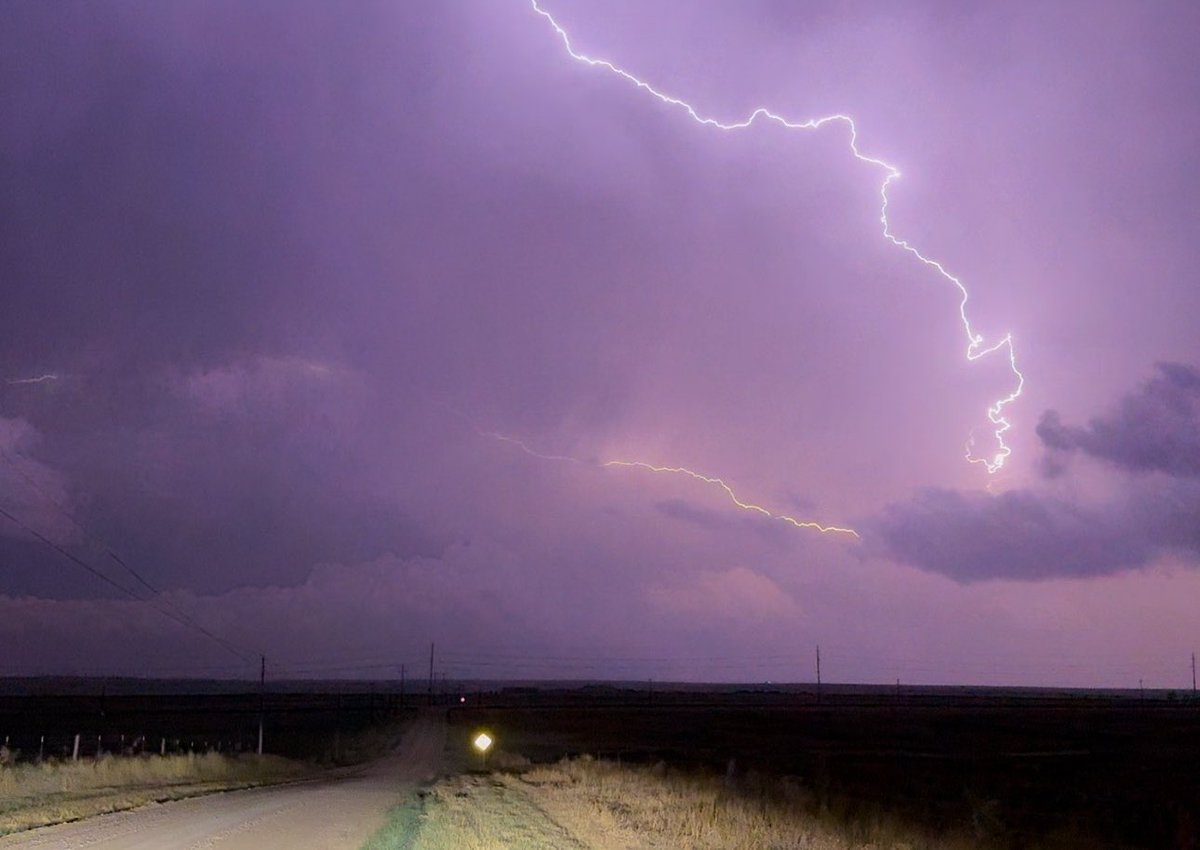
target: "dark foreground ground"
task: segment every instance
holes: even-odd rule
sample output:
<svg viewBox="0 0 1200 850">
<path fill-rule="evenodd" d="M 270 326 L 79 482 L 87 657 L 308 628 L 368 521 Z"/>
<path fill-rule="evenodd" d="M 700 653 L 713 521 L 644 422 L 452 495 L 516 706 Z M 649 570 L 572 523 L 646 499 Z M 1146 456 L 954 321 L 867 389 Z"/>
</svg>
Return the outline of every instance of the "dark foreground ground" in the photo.
<svg viewBox="0 0 1200 850">
<path fill-rule="evenodd" d="M 266 752 L 296 759 L 324 761 L 354 761 L 357 754 L 348 751 L 364 731 L 414 714 L 414 698 L 357 683 L 318 691 L 289 690 L 278 686 L 262 695 L 245 682 L 213 688 L 206 684 L 173 683 L 174 693 L 161 683 L 148 683 L 144 688 L 125 680 L 113 683 L 88 682 L 86 686 L 52 687 L 23 688 L 21 694 L 0 694 L 0 743 L 6 744 L 6 758 L 24 762 L 47 758 L 71 758 L 78 734 L 80 758 L 94 758 L 98 753 L 115 754 L 210 752 L 253 752 L 257 747 L 261 717 Z"/>
<path fill-rule="evenodd" d="M 848 823 L 884 812 L 896 814 L 933 834 L 962 833 L 978 836 L 983 847 L 1197 848 L 1200 823 L 1200 705 L 1171 701 L 983 699 L 954 700 L 951 696 L 914 702 L 850 699 L 837 703 L 789 705 L 770 697 L 758 705 L 748 692 L 741 706 L 733 699 L 674 701 L 662 694 L 657 704 L 588 706 L 564 697 L 556 706 L 535 704 L 453 709 L 450 735 L 465 737 L 480 726 L 492 730 L 504 749 L 542 762 L 578 754 L 729 772 L 733 787 L 740 781 L 771 782 L 788 775 L 810 789 L 816 806 L 837 811 Z"/>
<path fill-rule="evenodd" d="M 448 708 L 452 748 L 467 751 L 469 734 L 483 726 L 494 734 L 503 750 L 543 762 L 581 754 L 729 773 L 732 785 L 779 782 L 785 776 L 807 789 L 815 805 L 848 821 L 891 813 L 935 834 L 964 832 L 980 837 L 980 847 L 1200 848 L 1200 705 L 1189 693 L 1140 695 L 1125 693 L 827 687 L 820 697 L 804 687 L 562 686 L 451 683 L 432 700 Z M 76 734 L 81 735 L 81 756 L 141 747 L 143 751 L 230 748 L 253 749 L 261 710 L 265 718 L 266 752 L 321 761 L 346 760 L 348 743 L 373 724 L 395 722 L 431 700 L 428 693 L 400 695 L 395 683 L 277 684 L 262 698 L 246 683 L 206 687 L 153 683 L 105 687 L 93 681 L 64 694 L 58 681 L 0 692 L 0 739 L 9 738 L 8 758 L 68 757 Z"/>
</svg>

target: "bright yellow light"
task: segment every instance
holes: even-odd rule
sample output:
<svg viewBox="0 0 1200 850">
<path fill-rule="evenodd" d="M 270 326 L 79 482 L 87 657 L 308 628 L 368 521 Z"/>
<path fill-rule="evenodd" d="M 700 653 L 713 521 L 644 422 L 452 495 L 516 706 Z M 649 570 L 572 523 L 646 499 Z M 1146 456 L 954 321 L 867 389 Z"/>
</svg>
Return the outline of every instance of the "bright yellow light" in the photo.
<svg viewBox="0 0 1200 850">
<path fill-rule="evenodd" d="M 482 732 L 474 739 L 473 744 L 476 749 L 482 753 L 486 753 L 490 748 L 494 742 L 492 738 L 485 732 Z"/>
</svg>

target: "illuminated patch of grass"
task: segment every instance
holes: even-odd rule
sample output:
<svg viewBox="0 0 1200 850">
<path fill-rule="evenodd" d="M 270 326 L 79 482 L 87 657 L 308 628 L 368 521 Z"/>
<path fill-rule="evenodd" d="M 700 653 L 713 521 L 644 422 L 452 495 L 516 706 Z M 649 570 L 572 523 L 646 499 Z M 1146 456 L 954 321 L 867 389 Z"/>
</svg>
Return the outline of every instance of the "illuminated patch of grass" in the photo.
<svg viewBox="0 0 1200 850">
<path fill-rule="evenodd" d="M 423 806 L 421 800 L 410 800 L 394 808 L 389 812 L 386 824 L 364 844 L 361 850 L 410 850 L 413 846 L 421 825 Z"/>
<path fill-rule="evenodd" d="M 858 811 L 849 818 L 820 806 L 811 792 L 796 783 L 749 778 L 732 785 L 721 776 L 657 766 L 631 766 L 584 758 L 532 769 L 505 779 L 508 785 L 527 794 L 540 809 L 572 831 L 587 846 L 601 850 L 622 847 L 666 846 L 680 850 L 777 850 L 800 848 L 814 850 L 960 850 L 982 846 L 975 840 L 927 837 L 917 833 L 881 812 Z"/>
</svg>

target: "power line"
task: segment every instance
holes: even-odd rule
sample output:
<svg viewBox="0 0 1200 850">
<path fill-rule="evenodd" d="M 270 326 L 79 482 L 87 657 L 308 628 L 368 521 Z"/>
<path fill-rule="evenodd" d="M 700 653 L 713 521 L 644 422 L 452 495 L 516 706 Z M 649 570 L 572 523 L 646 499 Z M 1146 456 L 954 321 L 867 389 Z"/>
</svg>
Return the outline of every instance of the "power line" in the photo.
<svg viewBox="0 0 1200 850">
<path fill-rule="evenodd" d="M 84 569 L 103 582 L 138 601 L 145 601 L 133 591 L 108 576 L 77 557 L 14 516 L 0 506 L 0 514 L 52 549 Z"/>
<path fill-rule="evenodd" d="M 59 513 L 67 519 L 87 538 L 106 550 L 109 557 L 125 569 L 136 581 L 156 595 L 162 596 L 162 591 L 155 587 L 114 552 L 108 544 L 101 540 L 84 527 L 70 510 L 40 486 L 16 461 L 6 450 L 0 447 L 0 454 L 8 464 L 26 483 L 30 487 L 57 509 Z"/>
<path fill-rule="evenodd" d="M 192 628 L 247 662 L 252 656 L 205 628 L 184 613 L 165 610 L 154 604 L 154 600 L 145 598 L 77 556 L 11 514 L 5 508 L 0 508 L 0 514 L 36 538 L 72 563 L 84 569 L 105 583 L 136 601 L 147 604 L 163 616 L 187 628 Z M 143 586 L 153 588 L 148 582 L 142 579 Z M 109 552 L 118 563 L 122 563 L 120 558 Z M 86 535 L 86 529 L 80 528 Z"/>
<path fill-rule="evenodd" d="M 15 460 L 4 448 L 0 446 L 0 454 L 12 469 L 34 490 L 50 503 L 82 533 L 85 537 L 104 549 L 109 557 L 128 572 L 138 583 L 154 594 L 156 598 L 173 610 L 177 616 L 171 619 L 186 621 L 185 624 L 218 643 L 244 660 L 252 660 L 253 654 L 241 651 L 197 622 L 168 597 L 118 555 L 110 545 L 93 534 L 77 519 L 73 513 L 40 486 Z M 168 616 L 166 612 L 159 609 L 149 600 L 141 600 L 146 601 L 162 613 Z"/>
</svg>

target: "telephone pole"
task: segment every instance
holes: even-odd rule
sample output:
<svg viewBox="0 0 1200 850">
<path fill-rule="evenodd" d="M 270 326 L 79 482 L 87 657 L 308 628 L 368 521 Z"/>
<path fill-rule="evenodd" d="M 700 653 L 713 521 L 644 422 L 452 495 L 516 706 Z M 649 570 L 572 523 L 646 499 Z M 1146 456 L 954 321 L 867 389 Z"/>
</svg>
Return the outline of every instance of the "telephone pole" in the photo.
<svg viewBox="0 0 1200 850">
<path fill-rule="evenodd" d="M 406 666 L 402 664 L 400 668 L 400 689 L 399 700 L 400 708 L 404 709 L 405 685 Z"/>
<path fill-rule="evenodd" d="M 820 704 L 822 696 L 821 689 L 821 662 L 820 647 L 818 643 L 816 647 L 816 665 L 817 703 Z"/>
<path fill-rule="evenodd" d="M 260 691 L 259 712 L 258 735 L 257 754 L 263 755 L 264 726 L 265 704 L 265 655 L 260 655 Z"/>
<path fill-rule="evenodd" d="M 1192 684 L 1193 697 L 1195 697 L 1197 690 L 1196 660 L 1196 655 L 1194 650 L 1191 655 L 1191 662 Z"/>
<path fill-rule="evenodd" d="M 428 705 L 433 706 L 434 688 L 434 654 L 435 644 L 431 641 L 430 651 L 428 689 Z"/>
</svg>

